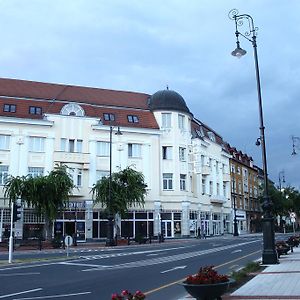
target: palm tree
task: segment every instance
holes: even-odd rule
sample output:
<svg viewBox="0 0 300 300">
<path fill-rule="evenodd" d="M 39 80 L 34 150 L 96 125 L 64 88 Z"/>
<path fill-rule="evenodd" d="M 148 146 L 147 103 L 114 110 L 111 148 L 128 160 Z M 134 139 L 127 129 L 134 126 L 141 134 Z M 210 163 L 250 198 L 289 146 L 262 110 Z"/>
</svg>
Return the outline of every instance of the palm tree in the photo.
<svg viewBox="0 0 300 300">
<path fill-rule="evenodd" d="M 73 182 L 70 176 L 67 172 L 67 166 L 57 166 L 46 176 L 32 177 L 28 175 L 26 176 L 9 177 L 4 186 L 4 197 L 14 202 L 18 199 L 22 199 L 29 207 L 33 207 L 38 214 L 44 215 L 45 219 L 44 235 L 47 239 L 51 238 L 51 231 L 53 220 L 55 220 L 58 211 L 64 208 L 69 199 L 69 195 L 74 187 Z"/>
</svg>

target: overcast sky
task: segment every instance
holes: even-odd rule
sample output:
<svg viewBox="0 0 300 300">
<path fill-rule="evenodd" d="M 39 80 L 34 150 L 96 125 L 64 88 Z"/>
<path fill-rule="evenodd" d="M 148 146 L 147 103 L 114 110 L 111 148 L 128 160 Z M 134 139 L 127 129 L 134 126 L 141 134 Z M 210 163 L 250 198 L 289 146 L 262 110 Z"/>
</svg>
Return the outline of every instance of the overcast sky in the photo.
<svg viewBox="0 0 300 300">
<path fill-rule="evenodd" d="M 286 182 L 300 190 L 300 142 L 298 156 L 291 156 L 292 148 L 292 135 L 300 137 L 299 83 L 300 79 L 300 57 L 299 53 L 300 35 L 300 0 L 253 0 L 249 1 L 215 0 L 156 1 L 132 0 L 127 1 L 115 0 L 0 0 L 0 73 L 1 77 L 141 92 L 152 94 L 168 86 L 183 96 L 188 106 L 195 116 L 219 133 L 227 142 L 254 158 L 255 164 L 261 166 L 261 148 L 254 145 L 259 133 L 259 121 L 253 50 L 251 43 L 241 37 L 241 47 L 249 52 L 242 59 L 237 59 L 229 54 L 235 49 L 235 23 L 228 18 L 228 13 L 232 8 L 236 8 L 242 13 L 250 14 L 259 30 L 257 38 L 266 134 L 268 169 L 269 176 L 277 185 L 279 173 L 284 170 Z"/>
</svg>

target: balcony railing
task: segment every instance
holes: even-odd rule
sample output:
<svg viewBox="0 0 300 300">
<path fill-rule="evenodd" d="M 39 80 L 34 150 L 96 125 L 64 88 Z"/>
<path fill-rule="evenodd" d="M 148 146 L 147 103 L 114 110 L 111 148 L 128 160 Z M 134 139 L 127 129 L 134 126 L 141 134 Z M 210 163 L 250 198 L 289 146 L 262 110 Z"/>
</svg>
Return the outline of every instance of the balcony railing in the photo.
<svg viewBox="0 0 300 300">
<path fill-rule="evenodd" d="M 73 163 L 84 164 L 85 167 L 88 168 L 89 162 L 89 153 L 70 152 L 59 151 L 55 151 L 54 154 L 54 162 L 69 163 Z"/>
<path fill-rule="evenodd" d="M 210 198 L 210 202 L 213 203 L 217 203 L 224 204 L 226 202 L 226 198 L 225 196 L 217 195 L 211 195 Z"/>
</svg>

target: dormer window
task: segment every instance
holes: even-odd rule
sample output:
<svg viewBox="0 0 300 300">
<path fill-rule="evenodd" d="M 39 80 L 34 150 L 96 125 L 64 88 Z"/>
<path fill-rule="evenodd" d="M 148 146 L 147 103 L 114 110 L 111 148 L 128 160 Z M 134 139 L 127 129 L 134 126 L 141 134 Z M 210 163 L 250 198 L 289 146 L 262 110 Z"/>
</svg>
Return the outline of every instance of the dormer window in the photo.
<svg viewBox="0 0 300 300">
<path fill-rule="evenodd" d="M 138 116 L 134 115 L 127 115 L 128 122 L 131 123 L 139 123 L 139 119 Z"/>
<path fill-rule="evenodd" d="M 70 104 L 65 105 L 61 110 L 61 114 L 63 115 L 78 116 L 84 116 L 85 114 L 85 113 L 81 106 L 77 104 L 70 103 Z"/>
<path fill-rule="evenodd" d="M 215 134 L 214 133 L 209 131 L 210 132 L 207 132 L 209 139 L 214 142 L 216 141 Z"/>
<path fill-rule="evenodd" d="M 3 112 L 10 112 L 15 113 L 16 111 L 16 105 L 12 104 L 4 104 L 3 108 Z"/>
<path fill-rule="evenodd" d="M 105 121 L 115 121 L 115 115 L 111 113 L 104 113 L 103 116 Z"/>
<path fill-rule="evenodd" d="M 30 106 L 29 109 L 29 114 L 40 115 L 42 114 L 42 108 L 40 107 Z"/>
</svg>

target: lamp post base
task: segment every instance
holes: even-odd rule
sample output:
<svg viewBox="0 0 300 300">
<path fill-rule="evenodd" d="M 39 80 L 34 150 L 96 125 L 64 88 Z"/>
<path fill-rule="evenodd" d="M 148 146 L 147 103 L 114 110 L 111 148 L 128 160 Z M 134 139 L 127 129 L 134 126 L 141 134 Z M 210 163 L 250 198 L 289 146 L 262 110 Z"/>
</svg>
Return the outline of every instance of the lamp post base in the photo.
<svg viewBox="0 0 300 300">
<path fill-rule="evenodd" d="M 263 242 L 262 263 L 265 264 L 279 264 L 277 252 L 275 248 L 275 244 L 274 225 L 274 221 L 273 217 L 265 217 L 262 219 L 263 231 Z"/>
<path fill-rule="evenodd" d="M 234 222 L 234 229 L 233 236 L 239 236 L 238 229 L 238 227 L 237 222 Z"/>
<path fill-rule="evenodd" d="M 116 246 L 116 243 L 113 236 L 113 218 L 112 216 L 108 216 L 107 231 L 107 237 L 105 246 Z"/>
</svg>

